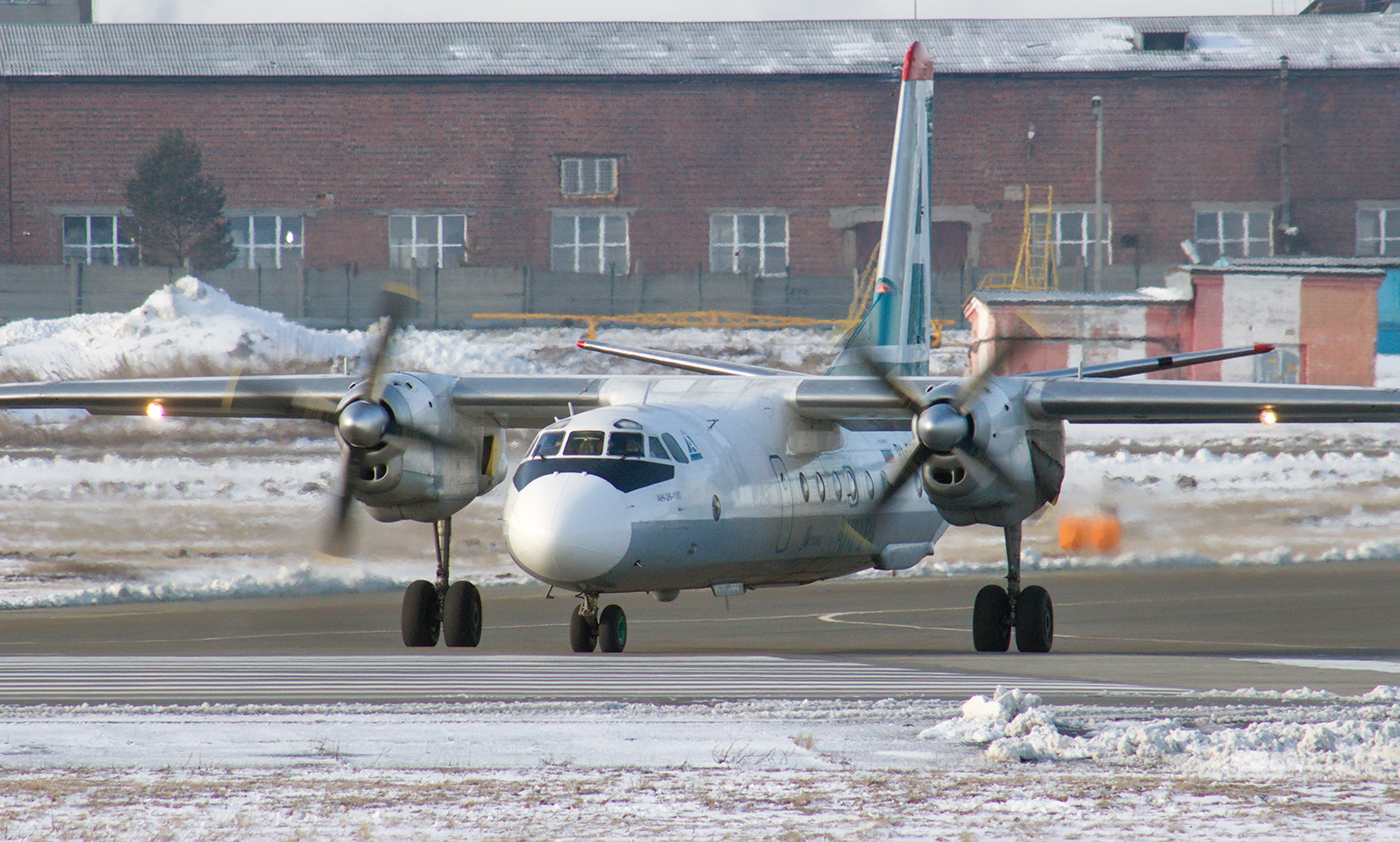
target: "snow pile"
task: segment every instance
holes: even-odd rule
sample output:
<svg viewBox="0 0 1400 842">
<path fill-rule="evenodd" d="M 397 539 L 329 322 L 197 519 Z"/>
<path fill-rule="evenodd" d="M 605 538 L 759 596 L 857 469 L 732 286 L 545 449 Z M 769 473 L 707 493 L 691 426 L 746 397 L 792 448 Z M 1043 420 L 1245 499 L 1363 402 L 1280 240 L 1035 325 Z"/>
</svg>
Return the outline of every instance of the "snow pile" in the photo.
<svg viewBox="0 0 1400 842">
<path fill-rule="evenodd" d="M 83 314 L 55 320 L 21 320 L 0 326 L 0 370 L 12 378 L 51 380 L 143 375 L 159 371 L 196 373 L 228 371 L 231 365 L 258 372 L 278 369 L 298 360 L 328 364 L 337 358 L 357 356 L 364 344 L 362 335 L 349 331 L 313 331 L 280 316 L 236 303 L 226 293 L 189 276 L 155 291 L 140 308 L 125 314 Z"/>
<path fill-rule="evenodd" d="M 997 762 L 1057 762 L 1087 760 L 1109 764 L 1165 762 L 1182 771 L 1200 775 L 1284 775 L 1304 771 L 1372 776 L 1400 774 L 1400 703 L 1395 702 L 1397 687 L 1379 687 L 1356 700 L 1362 704 L 1326 708 L 1320 722 L 1304 718 L 1243 724 L 1218 721 L 1194 725 L 1175 718 L 1102 722 L 1081 735 L 1036 695 L 999 687 L 992 697 L 975 696 L 963 704 L 960 715 L 919 732 L 918 739 L 985 746 L 985 758 Z M 1316 698 L 1304 688 L 1297 698 Z"/>
</svg>

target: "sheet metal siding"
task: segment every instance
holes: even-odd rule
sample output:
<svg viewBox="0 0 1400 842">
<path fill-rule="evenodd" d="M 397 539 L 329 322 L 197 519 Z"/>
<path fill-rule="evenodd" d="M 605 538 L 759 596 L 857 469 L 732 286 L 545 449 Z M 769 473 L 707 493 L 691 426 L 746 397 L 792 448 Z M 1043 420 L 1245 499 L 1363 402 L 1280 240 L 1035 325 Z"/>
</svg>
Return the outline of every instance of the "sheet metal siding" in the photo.
<svg viewBox="0 0 1400 842">
<path fill-rule="evenodd" d="M 522 23 L 182 25 L 178 24 L 0 25 L 0 67 L 6 77 L 99 76 L 577 76 L 600 75 L 898 75 L 898 61 L 911 41 L 923 40 L 933 54 L 937 73 L 1156 72 L 1270 70 L 1287 54 L 1293 71 L 1400 68 L 1400 15 L 1039 20 L 725 22 L 719 23 Z M 1140 50 L 1141 32 L 1186 31 L 1188 49 L 1174 52 Z"/>
</svg>

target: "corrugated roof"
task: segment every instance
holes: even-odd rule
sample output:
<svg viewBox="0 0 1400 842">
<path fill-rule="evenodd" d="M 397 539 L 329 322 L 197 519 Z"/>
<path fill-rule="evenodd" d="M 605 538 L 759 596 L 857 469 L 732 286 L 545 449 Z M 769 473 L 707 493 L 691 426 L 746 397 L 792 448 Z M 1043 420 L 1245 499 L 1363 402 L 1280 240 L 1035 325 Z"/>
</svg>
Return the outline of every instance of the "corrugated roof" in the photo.
<svg viewBox="0 0 1400 842">
<path fill-rule="evenodd" d="M 0 24 L 0 67 L 6 77 L 93 76 L 446 76 L 739 75 L 799 74 L 878 75 L 895 73 L 909 42 L 923 40 L 944 73 L 1180 71 L 1270 69 L 1286 54 L 1293 70 L 1400 68 L 1400 15 L 1020 20 L 912 20 L 680 23 L 232 24 L 228 25 L 130 24 L 56 25 Z M 1185 32 L 1187 50 L 1142 51 L 1142 32 Z"/>
</svg>

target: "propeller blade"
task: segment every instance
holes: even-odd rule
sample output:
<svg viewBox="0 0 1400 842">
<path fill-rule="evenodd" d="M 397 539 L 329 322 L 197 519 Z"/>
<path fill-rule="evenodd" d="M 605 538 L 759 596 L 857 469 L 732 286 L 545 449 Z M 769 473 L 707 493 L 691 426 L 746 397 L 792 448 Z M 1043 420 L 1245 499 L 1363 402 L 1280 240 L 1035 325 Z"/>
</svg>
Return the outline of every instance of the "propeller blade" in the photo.
<svg viewBox="0 0 1400 842">
<path fill-rule="evenodd" d="M 382 377 L 387 367 L 391 344 L 418 297 L 416 291 L 404 285 L 390 282 L 384 286 L 381 301 L 379 325 L 380 329 L 370 350 L 369 361 L 365 374 L 365 391 L 370 401 L 377 402 L 382 398 L 383 390 Z"/>
<path fill-rule="evenodd" d="M 364 452 L 356 448 L 348 448 L 342 461 L 341 481 L 326 538 L 322 549 L 326 555 L 337 558 L 343 558 L 348 555 L 352 534 L 350 514 L 353 497 L 353 489 L 364 463 Z"/>
<path fill-rule="evenodd" d="M 996 337 L 997 343 L 991 360 L 972 375 L 964 379 L 960 384 L 958 392 L 952 403 L 961 413 L 966 414 L 966 408 L 998 372 L 1012 353 L 1024 343 L 1024 339 L 1014 336 Z"/>
<path fill-rule="evenodd" d="M 926 447 L 916 438 L 901 454 L 898 460 L 898 466 L 892 475 L 887 475 L 887 484 L 875 500 L 874 507 L 877 511 L 885 506 L 919 470 L 933 452 Z"/>
<path fill-rule="evenodd" d="M 918 414 L 924 407 L 922 397 L 916 393 L 900 380 L 892 375 L 872 357 L 868 349 L 862 347 L 856 349 L 856 357 L 862 363 L 869 373 L 884 383 L 891 392 L 900 398 L 906 409 L 913 414 Z"/>
</svg>

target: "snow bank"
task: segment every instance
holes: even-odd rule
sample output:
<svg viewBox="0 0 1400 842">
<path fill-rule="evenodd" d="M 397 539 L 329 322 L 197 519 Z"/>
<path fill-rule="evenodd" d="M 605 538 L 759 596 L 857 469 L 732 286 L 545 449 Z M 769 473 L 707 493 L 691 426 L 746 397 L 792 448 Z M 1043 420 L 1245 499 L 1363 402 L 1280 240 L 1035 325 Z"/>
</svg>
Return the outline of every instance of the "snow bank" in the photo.
<svg viewBox="0 0 1400 842">
<path fill-rule="evenodd" d="M 1100 722 L 1083 734 L 1034 694 L 999 687 L 991 698 L 976 696 L 962 704 L 961 715 L 920 731 L 918 739 L 984 746 L 985 758 L 997 762 L 1059 762 L 1085 760 L 1109 764 L 1163 762 L 1196 775 L 1285 775 L 1300 772 L 1354 773 L 1361 776 L 1394 775 L 1400 771 L 1400 704 L 1396 703 L 1397 687 L 1379 687 L 1346 706 L 1333 706 L 1299 719 L 1242 723 L 1228 721 L 1228 715 L 1207 714 L 1207 722 L 1187 722 L 1177 718 Z M 1281 697 L 1290 701 L 1329 698 L 1304 689 Z"/>
</svg>

